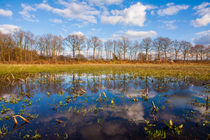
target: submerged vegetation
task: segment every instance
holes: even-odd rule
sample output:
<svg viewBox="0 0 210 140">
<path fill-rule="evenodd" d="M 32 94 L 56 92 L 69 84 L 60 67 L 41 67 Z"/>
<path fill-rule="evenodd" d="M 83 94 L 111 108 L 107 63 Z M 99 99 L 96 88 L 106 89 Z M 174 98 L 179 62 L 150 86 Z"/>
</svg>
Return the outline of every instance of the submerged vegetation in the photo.
<svg viewBox="0 0 210 140">
<path fill-rule="evenodd" d="M 36 68 L 33 73 L 28 73 L 28 68 L 32 69 L 33 66 L 23 67 L 24 73 L 18 77 L 15 73 L 10 73 L 4 77 L 9 77 L 10 81 L 1 79 L 0 84 L 0 104 L 1 108 L 0 121 L 0 137 L 7 139 L 48 139 L 52 138 L 57 139 L 79 139 L 77 138 L 86 139 L 92 137 L 99 138 L 122 138 L 129 139 L 131 134 L 133 139 L 141 139 L 146 138 L 153 139 L 188 138 L 207 139 L 210 133 L 209 128 L 209 100 L 210 86 L 207 78 L 197 80 L 189 77 L 183 79 L 176 77 L 153 77 L 146 75 L 129 74 L 125 70 L 119 73 L 115 72 L 116 67 L 113 66 L 112 73 L 101 72 L 103 65 L 99 66 L 97 73 L 76 73 L 76 68 L 73 64 L 71 72 L 62 72 L 58 73 L 54 71 L 48 71 L 52 73 L 34 73 L 39 72 Z M 84 68 L 83 70 L 91 69 L 89 64 L 87 69 L 84 64 L 78 68 Z M 130 67 L 124 66 L 127 70 L 134 69 L 135 65 Z M 18 125 L 13 118 L 17 116 L 22 117 L 22 119 L 17 118 Z M 201 65 L 201 67 L 206 67 L 208 70 L 208 66 Z"/>
</svg>

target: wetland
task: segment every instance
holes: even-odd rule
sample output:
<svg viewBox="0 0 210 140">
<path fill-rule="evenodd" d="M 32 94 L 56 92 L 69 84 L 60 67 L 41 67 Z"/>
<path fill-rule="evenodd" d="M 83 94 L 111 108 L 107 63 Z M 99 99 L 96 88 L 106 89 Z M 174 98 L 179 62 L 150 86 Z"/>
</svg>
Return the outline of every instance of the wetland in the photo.
<svg viewBox="0 0 210 140">
<path fill-rule="evenodd" d="M 182 139 L 206 139 L 210 138 L 209 101 L 210 86 L 209 79 L 209 66 L 192 67 L 186 66 L 187 70 L 180 66 L 166 66 L 161 68 L 154 65 L 132 66 L 128 66 L 119 65 L 119 67 L 114 66 L 110 67 L 100 66 L 93 71 L 94 66 L 88 65 L 83 65 L 76 69 L 76 65 L 67 70 L 57 68 L 58 71 L 53 71 L 47 66 L 43 71 L 22 66 L 22 72 L 18 71 L 21 66 L 17 66 L 9 71 L 1 73 L 0 90 L 0 106 L 1 110 L 0 119 L 0 135 L 1 139 L 173 139 L 177 138 Z M 207 67 L 203 73 L 198 73 L 199 69 L 204 69 L 201 67 Z"/>
</svg>

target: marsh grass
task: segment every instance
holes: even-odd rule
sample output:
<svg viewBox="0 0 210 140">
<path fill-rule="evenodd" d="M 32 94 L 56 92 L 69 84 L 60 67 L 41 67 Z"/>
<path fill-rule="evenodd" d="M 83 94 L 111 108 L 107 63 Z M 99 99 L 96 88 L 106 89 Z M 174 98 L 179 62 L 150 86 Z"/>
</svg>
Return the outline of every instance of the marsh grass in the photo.
<svg viewBox="0 0 210 140">
<path fill-rule="evenodd" d="M 44 72 L 55 73 L 59 72 L 80 73 L 87 73 L 106 74 L 110 73 L 123 74 L 128 73 L 128 74 L 145 76 L 160 77 L 171 77 L 169 76 L 181 78 L 185 77 L 190 78 L 188 77 L 199 79 L 209 80 L 210 76 L 210 65 L 206 64 L 85 64 L 63 65 L 49 65 L 51 64 L 45 65 L 15 65 L 1 64 L 0 67 L 0 75 L 10 74 L 12 73 L 17 76 L 16 77 L 24 73 L 37 73 Z"/>
</svg>

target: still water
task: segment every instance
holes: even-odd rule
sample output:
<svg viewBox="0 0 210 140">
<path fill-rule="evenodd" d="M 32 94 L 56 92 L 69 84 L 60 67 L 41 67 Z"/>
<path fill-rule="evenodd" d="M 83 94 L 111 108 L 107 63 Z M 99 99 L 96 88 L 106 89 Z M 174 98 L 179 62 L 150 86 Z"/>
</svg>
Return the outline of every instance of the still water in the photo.
<svg viewBox="0 0 210 140">
<path fill-rule="evenodd" d="M 56 74 L 42 73 L 28 76 L 23 80 L 2 80 L 0 86 L 0 105 L 1 110 L 0 119 L 0 138 L 5 139 L 84 139 L 121 139 L 155 139 L 159 138 L 176 139 L 174 138 L 185 139 L 206 139 L 210 138 L 209 120 L 209 101 L 206 99 L 209 97 L 210 89 L 209 81 L 198 81 L 191 79 L 179 79 L 171 77 L 164 77 L 160 78 L 121 74 L 93 75 L 95 74 L 76 74 L 60 73 Z M 11 117 L 15 115 L 20 115 L 27 119 L 30 123 L 26 123 L 21 119 L 17 117 L 18 125 L 16 125 Z"/>
</svg>

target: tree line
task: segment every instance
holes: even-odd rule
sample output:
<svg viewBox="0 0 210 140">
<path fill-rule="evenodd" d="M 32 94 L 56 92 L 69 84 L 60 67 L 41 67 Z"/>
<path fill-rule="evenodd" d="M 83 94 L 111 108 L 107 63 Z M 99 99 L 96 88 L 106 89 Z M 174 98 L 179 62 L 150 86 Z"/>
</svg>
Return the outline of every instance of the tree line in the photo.
<svg viewBox="0 0 210 140">
<path fill-rule="evenodd" d="M 126 37 L 122 37 L 119 39 L 113 39 L 102 41 L 99 37 L 95 36 L 88 38 L 81 34 L 71 34 L 66 37 L 56 35 L 48 34 L 37 36 L 30 32 L 19 31 L 12 34 L 2 34 L 0 31 L 0 62 L 3 63 L 55 63 L 64 62 L 66 63 L 78 61 L 115 61 L 156 62 L 163 62 L 186 61 L 194 61 L 201 62 L 199 61 L 209 60 L 210 52 L 210 45 L 206 46 L 201 44 L 192 45 L 191 43 L 184 40 L 180 41 L 176 40 L 172 40 L 166 37 L 159 37 L 155 39 L 152 39 L 148 37 L 141 40 L 130 40 Z"/>
</svg>

